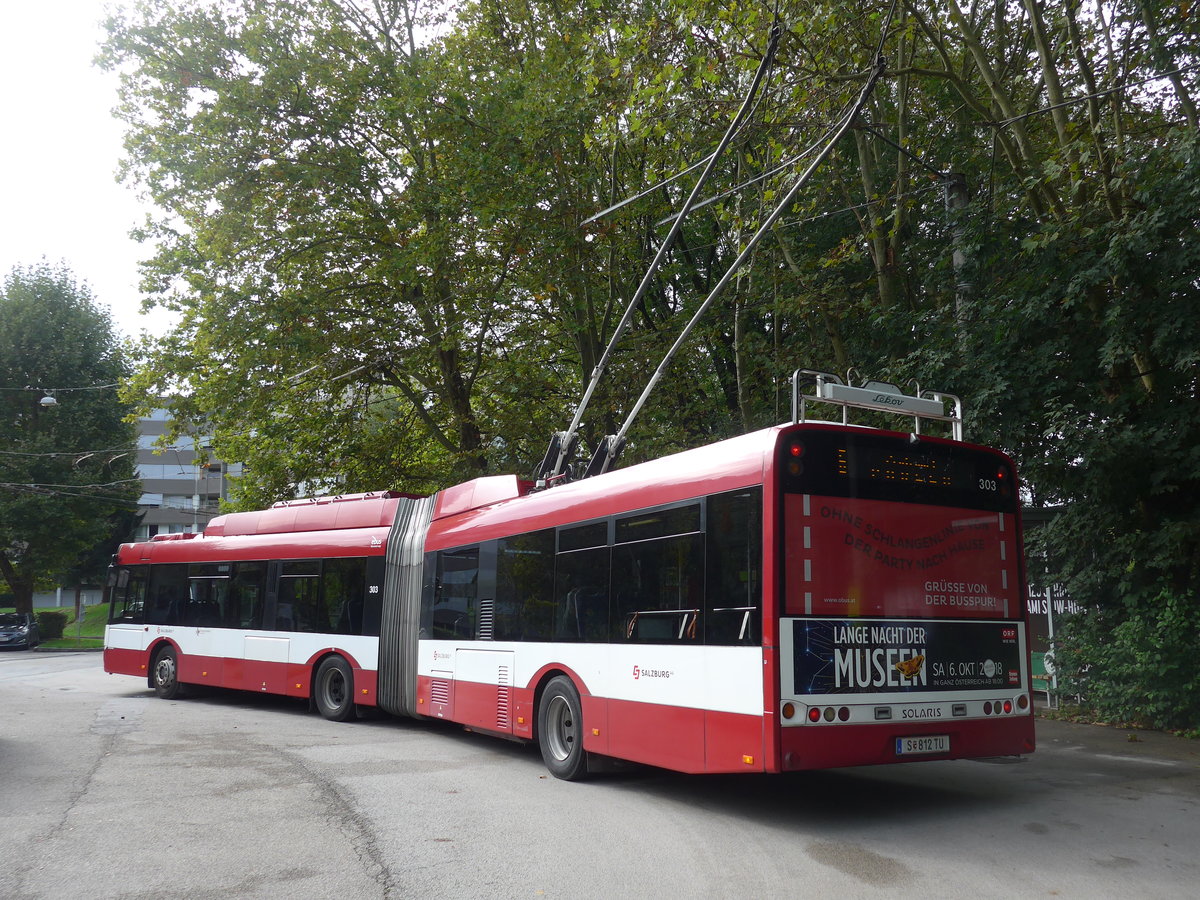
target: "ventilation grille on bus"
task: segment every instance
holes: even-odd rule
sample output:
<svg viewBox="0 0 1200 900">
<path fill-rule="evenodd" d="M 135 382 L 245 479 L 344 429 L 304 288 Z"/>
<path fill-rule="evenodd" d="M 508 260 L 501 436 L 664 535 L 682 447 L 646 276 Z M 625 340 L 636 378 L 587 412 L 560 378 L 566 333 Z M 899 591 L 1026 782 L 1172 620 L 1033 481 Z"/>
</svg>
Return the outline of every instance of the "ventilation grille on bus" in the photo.
<svg viewBox="0 0 1200 900">
<path fill-rule="evenodd" d="M 498 676 L 497 699 L 497 728 L 502 731 L 511 731 L 510 700 L 510 675 L 508 666 L 500 666 Z"/>
<path fill-rule="evenodd" d="M 476 638 L 480 640 L 492 640 L 494 635 L 494 601 L 490 599 L 481 599 L 478 605 Z"/>
<path fill-rule="evenodd" d="M 430 685 L 430 702 L 435 703 L 448 704 L 450 701 L 450 681 L 443 679 L 432 679 Z"/>
</svg>

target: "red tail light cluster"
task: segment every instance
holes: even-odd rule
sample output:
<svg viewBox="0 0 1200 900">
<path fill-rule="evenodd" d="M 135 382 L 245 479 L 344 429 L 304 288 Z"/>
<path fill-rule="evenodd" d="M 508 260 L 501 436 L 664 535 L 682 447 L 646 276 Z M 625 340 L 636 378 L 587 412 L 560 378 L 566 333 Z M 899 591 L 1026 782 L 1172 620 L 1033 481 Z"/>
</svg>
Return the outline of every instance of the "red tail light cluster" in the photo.
<svg viewBox="0 0 1200 900">
<path fill-rule="evenodd" d="M 985 715 L 992 715 L 1011 714 L 1014 709 L 1014 703 L 1010 698 L 1002 701 L 986 701 L 983 706 L 983 711 Z M 1016 705 L 1022 709 L 1028 708 L 1028 698 L 1023 695 L 1017 699 Z"/>
<path fill-rule="evenodd" d="M 787 450 L 789 457 L 787 468 L 790 475 L 797 476 L 803 473 L 804 469 L 801 459 L 803 457 L 805 450 L 804 444 L 799 441 L 794 441 L 788 446 Z"/>
<path fill-rule="evenodd" d="M 823 719 L 827 722 L 832 722 L 836 719 L 842 722 L 848 721 L 850 717 L 850 711 L 848 707 L 835 708 L 830 706 L 823 709 L 816 707 L 811 707 L 808 711 L 808 718 L 810 722 L 817 723 Z"/>
</svg>

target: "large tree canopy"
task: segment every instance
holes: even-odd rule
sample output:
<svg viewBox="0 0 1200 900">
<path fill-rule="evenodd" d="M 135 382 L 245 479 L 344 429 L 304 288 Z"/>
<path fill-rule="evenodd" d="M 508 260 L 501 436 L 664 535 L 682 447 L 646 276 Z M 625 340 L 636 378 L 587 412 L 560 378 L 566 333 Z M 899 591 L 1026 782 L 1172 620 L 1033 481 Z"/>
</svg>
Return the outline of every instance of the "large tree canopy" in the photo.
<svg viewBox="0 0 1200 900">
<path fill-rule="evenodd" d="M 0 289 L 0 576 L 14 596 L 17 612 L 32 611 L 32 591 L 70 573 L 78 577 L 98 575 L 85 564 L 107 559 L 97 548 L 127 538 L 135 517 L 140 485 L 133 472 L 136 444 L 133 426 L 123 420 L 130 410 L 118 397 L 117 384 L 129 371 L 107 313 L 96 306 L 87 288 L 77 283 L 69 272 L 42 265 L 9 272 Z"/>
<path fill-rule="evenodd" d="M 135 387 L 146 398 L 169 396 L 182 424 L 205 422 L 222 457 L 248 463 L 241 502 L 264 503 L 307 485 L 428 489 L 486 471 L 530 471 L 552 430 L 562 427 L 695 174 L 667 180 L 712 152 L 766 50 L 770 6 L 733 0 L 593 0 L 579 4 L 474 0 L 447 14 L 415 1 L 147 0 L 110 21 L 105 60 L 125 74 L 122 113 L 129 124 L 126 172 L 164 211 L 149 231 L 160 247 L 147 272 L 154 299 L 181 311 L 184 324 L 148 351 Z M 694 211 L 644 297 L 584 423 L 585 445 L 614 430 L 663 352 L 862 87 L 880 45 L 888 65 L 864 112 L 812 183 L 800 194 L 702 325 L 631 433 L 627 458 L 645 457 L 784 419 L 786 375 L 800 365 L 941 386 L 968 397 L 973 437 L 1009 449 L 1021 463 L 1032 499 L 1066 511 L 1039 538 L 1078 597 L 1099 607 L 1102 632 L 1173 597 L 1200 620 L 1194 587 L 1200 577 L 1200 458 L 1196 104 L 1199 29 L 1189 7 L 1152 0 L 852 3 L 780 3 L 783 36 L 765 85 L 704 194 L 720 199 Z M 639 199 L 593 220 L 602 209 L 635 194 Z"/>
</svg>

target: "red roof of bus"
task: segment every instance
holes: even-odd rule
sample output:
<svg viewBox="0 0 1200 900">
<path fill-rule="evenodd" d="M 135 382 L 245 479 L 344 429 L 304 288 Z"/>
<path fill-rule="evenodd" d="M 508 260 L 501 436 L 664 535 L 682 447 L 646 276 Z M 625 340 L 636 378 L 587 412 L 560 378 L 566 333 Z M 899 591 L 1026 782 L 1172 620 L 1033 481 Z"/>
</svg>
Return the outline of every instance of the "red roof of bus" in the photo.
<svg viewBox="0 0 1200 900">
<path fill-rule="evenodd" d="M 126 564 L 207 561 L 273 558 L 280 559 L 322 556 L 365 556 L 382 554 L 400 497 L 409 496 L 387 491 L 280 503 L 267 510 L 226 514 L 213 519 L 201 535 L 160 535 L 148 542 L 122 545 L 119 551 L 119 561 Z"/>
<path fill-rule="evenodd" d="M 390 526 L 395 516 L 398 498 L 406 495 L 388 491 L 280 502 L 266 510 L 225 514 L 213 519 L 204 530 L 205 537 L 284 533 L 384 526 Z"/>
<path fill-rule="evenodd" d="M 480 479 L 439 493 L 426 550 L 434 550 L 656 506 L 721 492 L 762 484 L 780 431 L 791 426 L 777 426 L 531 494 L 518 492 L 516 479 L 509 475 L 507 495 L 500 480 L 481 489 L 478 483 L 493 479 Z M 470 487 L 471 499 L 490 496 L 495 498 L 489 506 L 462 502 Z"/>
</svg>

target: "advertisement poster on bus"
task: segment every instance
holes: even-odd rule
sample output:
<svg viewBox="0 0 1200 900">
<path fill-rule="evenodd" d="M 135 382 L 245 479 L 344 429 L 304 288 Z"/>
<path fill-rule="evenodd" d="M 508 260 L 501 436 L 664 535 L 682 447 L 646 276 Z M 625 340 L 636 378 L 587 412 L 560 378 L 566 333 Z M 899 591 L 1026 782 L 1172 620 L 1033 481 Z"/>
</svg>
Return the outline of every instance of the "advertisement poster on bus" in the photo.
<svg viewBox="0 0 1200 900">
<path fill-rule="evenodd" d="M 1023 649 L 1020 626 L 1016 623 L 913 620 L 858 620 L 792 619 L 790 633 L 795 695 L 969 691 L 1014 688 L 1021 684 Z"/>
<path fill-rule="evenodd" d="M 910 617 L 975 618 L 1002 618 L 1017 615 L 1020 609 L 1019 548 L 1012 516 L 998 512 L 877 500 L 792 494 L 785 496 L 785 612 L 790 615 L 845 616 L 892 615 Z"/>
</svg>

